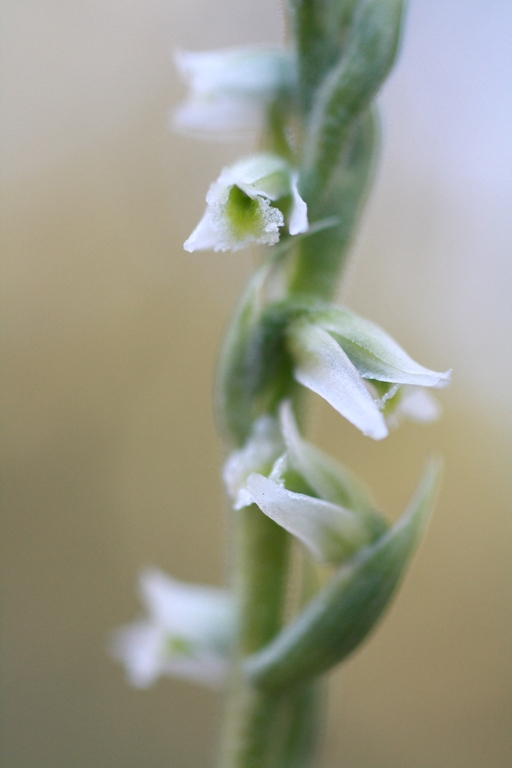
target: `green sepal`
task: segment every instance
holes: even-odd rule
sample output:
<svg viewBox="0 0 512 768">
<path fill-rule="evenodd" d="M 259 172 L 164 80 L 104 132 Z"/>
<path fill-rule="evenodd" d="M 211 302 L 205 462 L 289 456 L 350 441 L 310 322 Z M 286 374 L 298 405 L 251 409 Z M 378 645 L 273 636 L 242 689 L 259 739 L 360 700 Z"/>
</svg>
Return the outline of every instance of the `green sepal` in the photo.
<svg viewBox="0 0 512 768">
<path fill-rule="evenodd" d="M 338 570 L 324 588 L 320 590 L 302 612 L 281 631 L 274 640 L 246 661 L 245 672 L 252 684 L 268 690 L 287 690 L 326 672 L 344 659 L 360 645 L 373 628 L 388 604 L 424 529 L 433 502 L 440 470 L 440 462 L 432 460 L 427 466 L 417 491 L 403 515 L 377 542 L 360 550 L 352 559 Z"/>
<path fill-rule="evenodd" d="M 349 470 L 303 438 L 296 427 L 291 406 L 285 402 L 280 409 L 281 426 L 286 446 L 286 458 L 285 469 L 282 475 L 285 486 L 288 490 L 313 496 L 355 512 L 363 519 L 375 538 L 381 536 L 389 527 L 383 516 L 376 510 L 368 490 L 360 480 Z"/>
<path fill-rule="evenodd" d="M 254 421 L 263 414 L 276 412 L 279 402 L 294 395 L 298 387 L 293 378 L 291 357 L 285 342 L 285 330 L 291 312 L 295 312 L 295 308 L 286 302 L 265 307 L 265 285 L 271 265 L 264 265 L 253 277 L 231 322 L 220 354 L 216 377 L 216 387 L 215 404 L 220 428 L 230 442 L 239 447 L 249 438 Z"/>
</svg>

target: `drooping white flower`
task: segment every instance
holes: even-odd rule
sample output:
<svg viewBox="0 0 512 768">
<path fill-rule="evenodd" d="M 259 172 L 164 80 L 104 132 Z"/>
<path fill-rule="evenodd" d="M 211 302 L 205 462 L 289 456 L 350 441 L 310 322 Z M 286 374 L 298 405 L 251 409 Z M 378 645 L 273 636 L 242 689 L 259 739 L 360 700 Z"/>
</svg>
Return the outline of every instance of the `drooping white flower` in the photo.
<svg viewBox="0 0 512 768">
<path fill-rule="evenodd" d="M 340 563 L 363 546 L 372 541 L 372 532 L 368 527 L 364 518 L 354 511 L 321 499 L 304 494 L 290 491 L 278 483 L 257 473 L 252 473 L 247 480 L 247 488 L 253 500 L 265 514 L 301 541 L 319 562 L 326 562 Z"/>
<path fill-rule="evenodd" d="M 173 116 L 174 127 L 179 131 L 209 138 L 230 139 L 243 131 L 260 129 L 269 105 L 277 98 L 286 98 L 291 92 L 295 83 L 295 68 L 292 54 L 284 49 L 273 46 L 251 46 L 242 48 L 232 48 L 203 52 L 180 52 L 175 55 L 176 64 L 183 78 L 189 83 L 190 91 L 187 99 L 176 111 Z"/>
<path fill-rule="evenodd" d="M 147 617 L 119 629 L 111 639 L 111 654 L 125 665 L 128 680 L 136 687 L 148 687 L 161 675 L 175 676 L 214 687 L 223 686 L 229 667 L 228 654 L 234 630 L 234 615 L 231 597 L 227 591 L 210 587 L 189 584 L 175 580 L 155 569 L 141 572 L 139 583 L 140 595 L 147 611 Z"/>
<path fill-rule="evenodd" d="M 255 423 L 259 426 L 244 448 L 234 453 L 228 461 L 236 471 L 237 509 L 254 502 L 268 516 L 301 541 L 318 561 L 339 563 L 384 532 L 388 525 L 375 510 L 363 486 L 342 467 L 302 438 L 297 427 L 290 402 L 283 402 L 279 410 L 279 431 L 276 438 L 277 421 L 264 416 Z M 268 432 L 272 423 L 272 442 L 261 443 L 262 426 L 268 423 Z M 271 466 L 270 462 L 280 449 L 284 451 Z M 242 481 L 245 486 L 240 490 Z"/>
<path fill-rule="evenodd" d="M 378 440 L 387 436 L 388 430 L 382 410 L 387 400 L 402 386 L 442 388 L 449 383 L 450 371 L 436 372 L 428 369 L 415 362 L 392 338 L 376 325 L 344 309 L 331 308 L 326 310 L 314 310 L 291 322 L 287 332 L 289 348 L 294 360 L 294 375 L 298 382 L 320 395 L 366 435 Z M 388 385 L 384 397 L 375 399 L 364 382 Z"/>
<path fill-rule="evenodd" d="M 190 251 L 212 249 L 216 251 L 239 250 L 252 243 L 273 245 L 279 241 L 279 228 L 285 225 L 285 217 L 282 211 L 272 204 L 280 201 L 289 208 L 288 228 L 291 235 L 308 231 L 307 208 L 298 191 L 297 184 L 297 174 L 285 159 L 269 153 L 259 153 L 243 159 L 231 166 L 224 168 L 216 182 L 211 185 L 206 197 L 207 207 L 201 221 L 184 244 L 185 250 Z"/>
</svg>

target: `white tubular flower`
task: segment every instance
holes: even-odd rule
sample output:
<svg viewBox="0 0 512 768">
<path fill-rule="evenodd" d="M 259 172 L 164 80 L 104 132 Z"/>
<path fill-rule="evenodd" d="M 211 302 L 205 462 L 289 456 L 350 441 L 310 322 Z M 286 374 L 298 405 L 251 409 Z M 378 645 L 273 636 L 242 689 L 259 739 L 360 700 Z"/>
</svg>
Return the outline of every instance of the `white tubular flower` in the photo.
<svg viewBox="0 0 512 768">
<path fill-rule="evenodd" d="M 365 434 L 377 440 L 387 436 L 388 430 L 384 416 L 381 410 L 402 385 L 441 388 L 449 383 L 450 371 L 442 373 L 429 370 L 412 360 L 398 344 L 379 327 L 346 310 L 335 308 L 329 310 L 313 312 L 291 323 L 288 330 L 289 347 L 295 362 L 294 374 L 297 381 L 326 399 L 336 410 Z M 364 382 L 385 390 L 383 397 L 375 401 Z"/>
<path fill-rule="evenodd" d="M 178 52 L 175 58 L 177 67 L 181 75 L 190 84 L 190 93 L 187 99 L 173 114 L 173 124 L 178 131 L 204 137 L 218 139 L 230 139 L 244 131 L 257 130 L 261 127 L 268 107 L 276 99 L 291 93 L 295 83 L 295 67 L 291 53 L 281 48 L 269 46 L 254 46 L 203 52 Z"/>
<path fill-rule="evenodd" d="M 359 549 L 370 542 L 373 537 L 364 519 L 356 512 L 330 502 L 300 493 L 291 492 L 278 483 L 259 474 L 252 473 L 247 480 L 247 488 L 253 500 L 264 513 L 297 538 L 308 548 L 315 559 L 323 563 L 340 563 Z"/>
<path fill-rule="evenodd" d="M 296 174 L 284 158 L 268 153 L 260 153 L 241 160 L 232 166 L 223 169 L 217 181 L 210 186 L 206 199 L 207 207 L 202 219 L 184 245 L 185 250 L 190 251 L 212 249 L 216 251 L 239 250 L 252 243 L 273 245 L 279 241 L 279 228 L 285 225 L 285 218 L 281 210 L 271 204 L 280 201 L 289 206 L 288 227 L 291 235 L 308 231 L 307 208 L 298 191 Z"/>
<path fill-rule="evenodd" d="M 269 416 L 261 416 L 254 424 L 252 433 L 244 447 L 231 453 L 224 466 L 223 477 L 227 492 L 233 501 L 234 510 L 238 510 L 252 503 L 252 499 L 245 486 L 248 476 L 255 471 L 268 476 L 274 463 L 284 450 L 284 445 L 277 421 Z"/>
<path fill-rule="evenodd" d="M 111 642 L 111 654 L 124 664 L 129 682 L 138 687 L 148 687 L 161 675 L 175 676 L 216 688 L 224 684 L 229 667 L 228 654 L 234 630 L 234 611 L 229 593 L 225 590 L 179 582 L 154 569 L 143 572 L 140 576 L 139 587 L 142 601 L 147 609 L 148 617 L 118 630 L 113 636 Z"/>
</svg>

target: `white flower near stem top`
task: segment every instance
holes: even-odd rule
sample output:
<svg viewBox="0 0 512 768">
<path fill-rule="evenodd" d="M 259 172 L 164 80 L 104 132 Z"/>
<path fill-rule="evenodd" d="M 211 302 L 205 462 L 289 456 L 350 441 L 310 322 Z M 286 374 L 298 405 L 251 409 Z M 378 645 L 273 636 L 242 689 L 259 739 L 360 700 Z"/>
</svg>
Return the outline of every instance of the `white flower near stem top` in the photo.
<svg viewBox="0 0 512 768">
<path fill-rule="evenodd" d="M 175 57 L 177 68 L 190 87 L 188 98 L 173 114 L 173 124 L 178 131 L 208 138 L 229 139 L 245 131 L 259 129 L 263 124 L 268 108 L 277 99 L 283 99 L 292 92 L 295 84 L 295 68 L 292 54 L 282 48 L 270 46 L 253 46 L 202 52 L 178 52 Z"/>
<path fill-rule="evenodd" d="M 421 421 L 428 421 L 436 417 L 438 411 L 434 400 L 417 388 L 441 388 L 449 384 L 450 372 L 434 372 L 415 362 L 389 335 L 376 325 L 344 309 L 334 308 L 313 310 L 292 321 L 287 328 L 287 341 L 294 363 L 294 376 L 298 382 L 321 396 L 346 418 L 366 435 L 378 440 L 388 436 L 386 417 L 396 421 L 403 415 Z"/>
<path fill-rule="evenodd" d="M 375 510 L 364 488 L 342 467 L 302 438 L 298 431 L 290 404 L 286 401 L 280 408 L 279 427 L 285 449 L 270 469 L 267 461 L 266 472 L 261 465 L 261 431 L 258 425 L 244 448 L 234 452 L 226 463 L 225 478 L 229 478 L 228 491 L 235 502 L 235 509 L 254 503 L 269 517 L 301 541 L 318 562 L 339 564 L 385 531 L 388 525 Z M 256 459 L 252 472 L 248 473 L 251 455 Z M 277 449 L 278 443 L 274 438 L 272 445 Z M 238 478 L 238 487 L 233 481 Z"/>
<path fill-rule="evenodd" d="M 210 187 L 206 197 L 207 207 L 201 221 L 184 244 L 185 250 L 190 251 L 212 249 L 216 251 L 239 250 L 252 243 L 273 245 L 279 241 L 280 234 L 279 230 L 286 222 L 291 236 L 308 230 L 307 207 L 297 190 L 298 174 L 283 157 L 268 153 L 259 153 L 243 159 L 233 165 L 223 169 L 218 179 Z"/>
<path fill-rule="evenodd" d="M 128 680 L 136 687 L 148 687 L 161 675 L 175 676 L 216 688 L 221 687 L 225 682 L 229 667 L 229 651 L 234 631 L 234 612 L 231 597 L 227 591 L 211 587 L 188 584 L 171 578 L 158 570 L 152 569 L 141 573 L 139 583 L 141 598 L 147 611 L 147 617 L 116 631 L 112 637 L 110 647 L 112 655 L 125 665 Z"/>
</svg>

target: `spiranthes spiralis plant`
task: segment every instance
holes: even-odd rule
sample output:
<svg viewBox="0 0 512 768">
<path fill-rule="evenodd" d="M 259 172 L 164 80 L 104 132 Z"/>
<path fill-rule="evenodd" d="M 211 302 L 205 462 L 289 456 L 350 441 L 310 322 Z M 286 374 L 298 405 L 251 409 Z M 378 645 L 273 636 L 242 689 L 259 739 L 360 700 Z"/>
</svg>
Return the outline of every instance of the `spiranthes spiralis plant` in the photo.
<svg viewBox="0 0 512 768">
<path fill-rule="evenodd" d="M 229 590 L 183 584 L 155 570 L 142 573 L 139 586 L 148 617 L 118 631 L 111 642 L 114 655 L 124 662 L 131 683 L 146 687 L 162 674 L 175 675 L 225 689 L 225 723 L 219 746 L 219 768 L 306 768 L 314 763 L 324 675 L 348 656 L 368 635 L 389 603 L 423 531 L 433 501 L 439 470 L 438 462 L 430 461 L 407 508 L 393 525 L 375 507 L 366 488 L 345 468 L 309 443 L 302 434 L 308 389 L 323 399 L 371 440 L 382 440 L 403 417 L 426 423 L 437 416 L 437 405 L 428 390 L 447 385 L 450 372 L 434 372 L 417 363 L 380 326 L 333 302 L 373 172 L 376 129 L 375 96 L 395 61 L 404 15 L 403 0 L 288 0 L 289 41 L 286 47 L 259 46 L 198 53 L 181 52 L 175 60 L 190 89 L 188 97 L 173 116 L 176 129 L 200 137 L 230 138 L 246 131 L 259 132 L 259 151 L 224 168 L 207 192 L 205 213 L 184 245 L 186 250 L 238 250 L 255 243 L 261 247 L 261 260 L 244 292 L 223 343 L 216 378 L 215 405 L 219 430 L 227 448 L 223 477 L 232 508 L 229 519 L 233 549 Z M 291 546 L 301 550 L 302 588 L 292 607 L 285 601 L 292 573 Z"/>
</svg>

